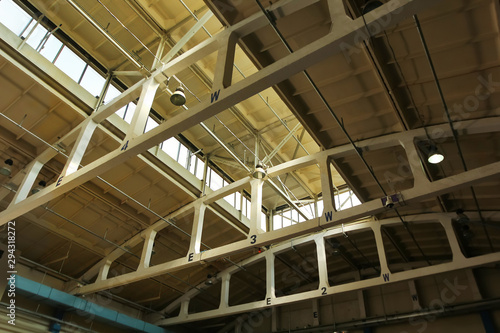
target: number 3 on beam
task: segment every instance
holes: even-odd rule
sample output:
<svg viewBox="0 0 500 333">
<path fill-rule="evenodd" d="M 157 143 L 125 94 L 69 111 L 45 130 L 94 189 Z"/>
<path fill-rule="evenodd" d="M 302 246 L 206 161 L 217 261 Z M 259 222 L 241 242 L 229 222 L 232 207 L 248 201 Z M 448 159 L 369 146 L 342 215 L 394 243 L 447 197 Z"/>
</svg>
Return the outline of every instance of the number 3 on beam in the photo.
<svg viewBox="0 0 500 333">
<path fill-rule="evenodd" d="M 257 236 L 255 235 L 251 235 L 250 237 L 251 241 L 250 244 L 255 244 L 256 242 L 256 240 Z"/>
</svg>

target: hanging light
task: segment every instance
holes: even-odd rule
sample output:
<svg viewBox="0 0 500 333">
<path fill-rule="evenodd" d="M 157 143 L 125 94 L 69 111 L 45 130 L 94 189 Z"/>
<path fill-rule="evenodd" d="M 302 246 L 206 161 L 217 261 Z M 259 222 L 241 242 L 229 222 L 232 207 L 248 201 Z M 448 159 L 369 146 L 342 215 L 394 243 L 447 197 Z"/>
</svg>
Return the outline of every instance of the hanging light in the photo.
<svg viewBox="0 0 500 333">
<path fill-rule="evenodd" d="M 441 154 L 437 147 L 433 144 L 431 144 L 428 154 L 428 162 L 432 164 L 437 164 L 441 163 L 444 159 L 444 155 Z"/>
<path fill-rule="evenodd" d="M 394 206 L 394 201 L 391 195 L 388 195 L 386 198 L 385 205 L 383 205 L 387 208 L 393 208 Z"/>
<path fill-rule="evenodd" d="M 380 1 L 376 0 L 368 0 L 363 8 L 362 13 L 363 15 L 383 5 L 384 4 Z"/>
<path fill-rule="evenodd" d="M 177 106 L 181 106 L 185 104 L 186 103 L 186 99 L 185 95 L 184 90 L 180 85 L 179 88 L 178 86 L 172 95 L 171 95 L 170 99 L 171 103 Z"/>
<path fill-rule="evenodd" d="M 33 188 L 31 192 L 33 194 L 37 193 L 41 190 L 46 187 L 47 184 L 46 183 L 44 180 L 41 180 L 36 187 Z"/>
<path fill-rule="evenodd" d="M 215 280 L 215 276 L 214 276 L 210 274 L 207 275 L 207 280 L 205 281 L 205 285 L 210 286 L 214 284 Z"/>
<path fill-rule="evenodd" d="M 329 242 L 329 243 L 333 249 L 332 253 L 330 254 L 337 256 L 341 255 L 342 254 L 341 249 L 340 250 L 341 244 L 335 239 L 331 239 Z"/>
<path fill-rule="evenodd" d="M 254 179 L 262 179 L 266 177 L 267 173 L 265 169 L 264 169 L 262 165 L 258 164 L 257 165 L 252 175 Z"/>
<path fill-rule="evenodd" d="M 10 159 L 5 160 L 4 164 L 1 168 L 0 166 L 0 173 L 1 175 L 10 176 L 12 172 L 12 170 L 13 160 L 9 158 Z"/>
<path fill-rule="evenodd" d="M 471 240 L 474 236 L 474 234 L 470 229 L 469 225 L 465 224 L 461 226 L 462 230 L 462 235 L 463 239 L 467 241 Z"/>
<path fill-rule="evenodd" d="M 464 224 L 469 222 L 470 220 L 470 218 L 466 215 L 462 209 L 458 209 L 456 212 L 458 219 L 457 217 L 457 222 L 461 224 Z"/>
</svg>

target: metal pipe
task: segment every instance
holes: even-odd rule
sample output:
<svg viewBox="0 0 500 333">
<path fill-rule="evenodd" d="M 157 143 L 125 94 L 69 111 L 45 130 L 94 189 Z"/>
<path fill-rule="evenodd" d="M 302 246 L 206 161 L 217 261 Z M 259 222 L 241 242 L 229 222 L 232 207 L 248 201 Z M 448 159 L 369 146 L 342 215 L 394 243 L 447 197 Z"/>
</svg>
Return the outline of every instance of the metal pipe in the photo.
<svg viewBox="0 0 500 333">
<path fill-rule="evenodd" d="M 266 105 L 273 113 L 279 120 L 286 129 L 290 132 L 291 132 L 290 128 L 287 125 L 279 116 L 276 112 L 262 95 L 262 94 L 259 93 L 257 94 Z M 189 8 L 184 2 L 183 0 L 179 0 L 182 4 L 190 13 L 196 21 L 200 21 L 197 17 Z M 294 134 L 293 137 L 301 147 L 305 151 L 308 156 L 310 154 L 309 153 L 298 138 L 297 138 Z M 233 67 L 241 74 L 243 78 L 247 78 L 246 77 L 236 64 L 233 64 Z M 212 37 L 212 35 L 204 26 L 202 27 L 209 37 Z"/>
<path fill-rule="evenodd" d="M 110 42 L 125 56 L 137 67 L 142 68 L 143 66 L 125 49 L 98 23 L 82 8 L 73 0 L 67 0 L 68 3 L 79 13 L 95 28 Z"/>
<path fill-rule="evenodd" d="M 362 150 L 358 148 L 345 128 L 343 123 L 338 117 L 333 110 L 326 99 L 310 76 L 306 69 L 303 72 L 306 78 L 313 88 L 325 106 L 339 126 L 346 137 L 355 150 L 356 153 L 360 158 L 368 170 L 370 174 L 383 192 L 384 196 L 388 196 L 385 190 L 381 185 L 378 179 L 362 154 Z M 281 32 L 277 27 L 275 21 L 262 5 L 259 0 L 255 0 L 258 5 L 268 20 L 270 25 L 278 36 L 281 41 L 285 46 L 290 53 L 294 53 L 293 49 L 290 46 Z"/>
<path fill-rule="evenodd" d="M 345 128 L 343 123 L 338 117 L 333 110 L 326 99 L 308 73 L 306 69 L 303 72 L 306 78 L 322 101 L 325 106 L 339 126 L 351 145 L 352 145 L 356 153 L 361 160 L 376 183 L 385 196 L 388 196 L 385 190 L 382 186 L 375 174 L 371 166 L 367 162 L 365 158 L 363 157 L 362 150 L 358 148 Z M 271 26 L 282 42 L 290 53 L 294 52 L 276 25 L 275 20 L 271 16 L 268 11 L 266 11 L 262 5 L 259 0 L 255 0 L 258 5 L 268 20 Z M 430 261 L 426 257 L 406 223 L 403 219 L 399 213 L 397 209 L 395 209 L 396 212 L 401 221 L 405 226 L 414 242 L 430 265 Z"/>
<path fill-rule="evenodd" d="M 96 331 L 89 328 L 86 328 L 82 326 L 62 320 L 56 318 L 51 316 L 46 315 L 26 309 L 20 307 L 16 305 L 16 311 L 19 311 L 28 314 L 32 316 L 38 317 L 51 321 L 57 322 L 61 324 L 66 325 L 85 332 L 95 333 Z M 0 301 L 0 305 L 4 308 L 8 307 L 10 304 L 5 303 Z"/>
<path fill-rule="evenodd" d="M 382 226 L 381 229 L 396 249 L 405 262 L 409 263 L 409 260 L 400 247 L 396 242 L 396 241 L 388 231 L 387 229 Z"/>
<path fill-rule="evenodd" d="M 65 279 L 75 281 L 84 284 L 84 282 L 78 279 L 65 274 L 45 266 L 41 264 L 21 256 L 21 262 L 26 262 L 31 265 L 37 266 L 40 270 L 52 273 L 58 276 L 64 277 Z M 105 291 L 100 292 L 108 297 L 116 299 L 120 301 L 149 312 L 160 313 L 156 311 L 121 297 Z"/>
<path fill-rule="evenodd" d="M 250 172 L 250 169 L 246 166 L 244 162 L 240 160 L 240 158 L 214 133 L 202 122 L 200 125 L 223 149 L 235 160 L 242 166 L 245 171 Z"/>
<path fill-rule="evenodd" d="M 135 40 L 139 42 L 143 47 L 145 49 L 158 61 L 163 64 L 160 58 L 159 60 L 154 53 L 141 41 L 138 37 L 123 24 L 100 0 L 97 0 L 101 5 L 125 30 L 133 36 Z"/>
<path fill-rule="evenodd" d="M 48 211 L 84 230 L 101 239 L 126 252 L 139 259 L 140 257 L 131 252 L 117 244 L 106 239 L 86 228 L 52 210 L 45 206 L 44 208 Z M 176 225 L 162 217 L 148 207 L 142 204 L 133 198 L 103 179 L 101 177 L 97 176 L 98 179 L 104 182 L 109 186 L 120 192 L 120 193 L 155 215 L 172 226 L 178 229 L 189 237 L 191 237 L 191 235 L 178 227 Z M 5 115 L 0 113 L 3 116 L 14 124 L 33 136 L 59 153 L 65 157 L 68 158 L 66 154 L 53 146 L 33 133 Z M 184 283 L 190 286 L 192 286 L 190 283 L 175 276 L 169 273 L 168 275 L 183 282 Z M 226 260 L 237 267 L 241 267 L 229 259 Z M 203 243 L 201 243 L 209 249 L 211 249 L 210 247 Z"/>
<path fill-rule="evenodd" d="M 321 332 L 349 330 L 358 330 L 367 327 L 374 327 L 382 325 L 393 324 L 407 320 L 412 322 L 416 319 L 421 318 L 437 317 L 462 314 L 465 313 L 477 312 L 481 310 L 500 307 L 500 298 L 495 298 L 495 299 L 480 301 L 457 305 L 449 305 L 440 309 L 433 309 L 432 307 L 426 310 L 420 310 L 417 312 L 403 314 L 382 316 L 374 318 L 361 319 L 342 323 L 337 323 L 333 325 L 326 325 L 312 328 L 302 329 L 297 329 L 290 331 L 291 332 L 300 333 Z M 277 333 L 289 332 L 288 330 L 282 330 Z"/>
<path fill-rule="evenodd" d="M 464 171 L 468 171 L 468 169 L 464 156 L 463 152 L 460 145 L 458 136 L 457 132 L 454 127 L 444 95 L 435 69 L 431 55 L 429 50 L 417 15 L 413 15 L 414 19 L 422 44 L 424 50 L 439 94 L 441 101 L 443 105 L 449 126 L 453 135 L 454 141 L 460 157 L 464 170 Z M 490 247 L 493 253 L 494 251 L 493 244 L 484 224 L 485 220 L 482 214 L 476 194 L 473 185 L 470 188 L 478 213 L 483 224 L 483 229 L 487 238 Z"/>
<path fill-rule="evenodd" d="M 72 224 L 79 228 L 108 243 L 114 246 L 131 255 L 140 259 L 140 257 L 136 255 L 132 252 L 121 246 L 109 240 L 86 228 L 79 224 L 64 216 L 45 206 L 44 208 L 49 212 Z"/>
</svg>

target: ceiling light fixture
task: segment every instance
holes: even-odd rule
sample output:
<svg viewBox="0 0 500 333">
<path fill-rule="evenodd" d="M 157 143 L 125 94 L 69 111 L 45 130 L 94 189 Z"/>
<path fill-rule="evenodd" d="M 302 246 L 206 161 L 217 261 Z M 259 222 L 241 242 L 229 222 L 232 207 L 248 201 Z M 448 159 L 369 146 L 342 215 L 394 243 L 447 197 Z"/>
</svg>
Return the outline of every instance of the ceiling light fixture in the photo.
<svg viewBox="0 0 500 333">
<path fill-rule="evenodd" d="M 0 173 L 1 175 L 10 176 L 12 172 L 12 170 L 13 160 L 9 158 L 6 160 L 5 160 L 4 164 L 1 168 L 0 166 Z"/>
<path fill-rule="evenodd" d="M 470 230 L 470 226 L 466 224 L 465 224 L 461 227 L 462 229 L 462 236 L 465 241 L 469 241 L 470 240 L 474 237 L 474 233 Z"/>
<path fill-rule="evenodd" d="M 470 219 L 464 212 L 463 209 L 458 209 L 456 212 L 458 219 L 457 217 L 457 222 L 461 224 L 469 223 Z"/>
<path fill-rule="evenodd" d="M 258 164 L 257 165 L 252 175 L 254 179 L 262 179 L 266 177 L 267 173 L 265 169 L 264 169 L 262 165 Z"/>
<path fill-rule="evenodd" d="M 376 0 L 368 0 L 363 8 L 362 13 L 364 15 L 377 8 L 383 5 L 384 4 L 380 1 Z"/>
<path fill-rule="evenodd" d="M 441 163 L 444 159 L 444 155 L 442 154 L 434 144 L 431 144 L 429 149 L 428 156 L 428 162 L 432 164 L 437 164 Z"/>
<path fill-rule="evenodd" d="M 394 201 L 391 195 L 388 195 L 386 198 L 384 206 L 385 206 L 385 207 L 390 209 L 394 207 Z"/>
<path fill-rule="evenodd" d="M 333 255 L 338 256 L 342 254 L 340 247 L 341 247 L 340 243 L 335 239 L 331 239 L 329 243 L 333 249 L 332 254 Z"/>
<path fill-rule="evenodd" d="M 184 90 L 180 85 L 179 88 L 178 86 L 172 95 L 171 94 L 170 100 L 173 105 L 180 106 L 184 105 L 186 103 L 186 99 L 185 95 Z"/>
<path fill-rule="evenodd" d="M 205 281 L 205 285 L 210 286 L 214 284 L 215 280 L 215 276 L 210 274 L 207 275 L 207 280 Z"/>
<path fill-rule="evenodd" d="M 44 188 L 45 188 L 47 184 L 46 183 L 44 180 L 41 180 L 36 187 L 33 188 L 31 192 L 33 194 L 38 193 L 40 191 Z"/>
</svg>

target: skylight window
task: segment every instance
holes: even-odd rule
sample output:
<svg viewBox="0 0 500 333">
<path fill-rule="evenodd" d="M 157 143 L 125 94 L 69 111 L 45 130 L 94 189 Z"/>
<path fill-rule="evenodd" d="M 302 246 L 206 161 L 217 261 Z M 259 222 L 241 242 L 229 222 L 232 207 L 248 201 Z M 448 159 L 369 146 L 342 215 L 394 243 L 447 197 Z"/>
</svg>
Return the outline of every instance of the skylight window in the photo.
<svg viewBox="0 0 500 333">
<path fill-rule="evenodd" d="M 34 49 L 38 51 L 40 46 L 41 46 L 43 40 L 47 33 L 47 31 L 44 27 L 39 24 L 34 20 L 32 20 L 28 27 L 24 31 L 22 35 L 22 38 L 27 38 L 27 44 L 31 46 Z"/>
<path fill-rule="evenodd" d="M 105 79 L 97 72 L 91 67 L 88 65 L 80 82 L 80 85 L 94 96 L 99 97 L 105 82 Z"/>
<path fill-rule="evenodd" d="M 0 0 L 0 13 L 2 13 L 0 16 L 0 22 L 3 24 L 17 35 L 19 36 L 23 31 L 32 19 L 29 15 L 20 8 L 10 0 Z"/>
<path fill-rule="evenodd" d="M 53 36 L 49 36 L 48 38 L 43 45 L 40 51 L 40 54 L 44 56 L 47 59 L 53 63 L 56 57 L 59 53 L 63 45 L 63 43 Z"/>
<path fill-rule="evenodd" d="M 65 46 L 56 60 L 54 64 L 71 78 L 76 82 L 79 82 L 81 76 L 86 65 L 86 63 L 72 51 L 67 47 Z"/>
</svg>

